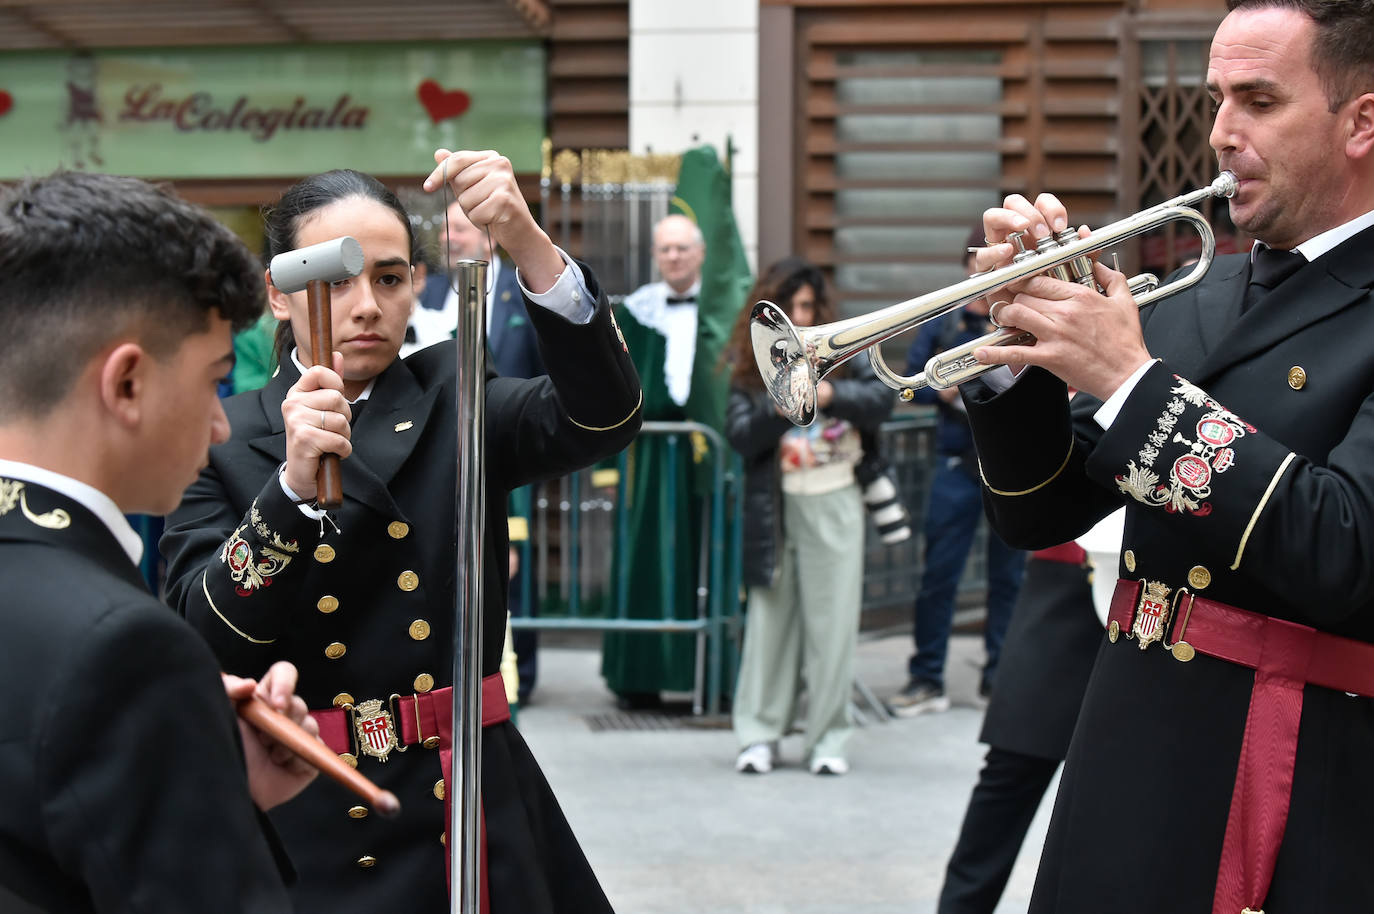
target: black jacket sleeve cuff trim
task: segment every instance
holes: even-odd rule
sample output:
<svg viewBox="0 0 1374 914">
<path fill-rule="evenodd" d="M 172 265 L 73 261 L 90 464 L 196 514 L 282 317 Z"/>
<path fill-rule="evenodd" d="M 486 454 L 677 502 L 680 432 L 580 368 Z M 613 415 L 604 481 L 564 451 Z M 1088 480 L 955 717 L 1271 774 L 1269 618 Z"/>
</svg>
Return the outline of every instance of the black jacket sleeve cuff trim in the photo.
<svg viewBox="0 0 1374 914">
<path fill-rule="evenodd" d="M 998 489 L 989 484 L 983 472 L 981 461 L 979 461 L 979 473 L 983 483 L 989 492 L 995 495 L 1005 497 L 1017 497 L 1031 494 L 1047 486 L 1060 476 L 1068 465 L 1073 455 L 1076 439 L 1071 437 L 1069 447 L 1063 461 L 1051 476 L 1039 483 L 1031 487 L 1015 491 Z"/>
<path fill-rule="evenodd" d="M 604 426 L 592 426 L 579 422 L 570 416 L 568 418 L 571 423 L 582 429 L 594 432 L 601 432 L 610 431 L 622 427 L 633 419 L 639 411 L 643 402 L 643 392 L 641 388 L 639 393 L 639 397 L 637 402 L 628 415 L 621 420 L 613 424 Z"/>
</svg>

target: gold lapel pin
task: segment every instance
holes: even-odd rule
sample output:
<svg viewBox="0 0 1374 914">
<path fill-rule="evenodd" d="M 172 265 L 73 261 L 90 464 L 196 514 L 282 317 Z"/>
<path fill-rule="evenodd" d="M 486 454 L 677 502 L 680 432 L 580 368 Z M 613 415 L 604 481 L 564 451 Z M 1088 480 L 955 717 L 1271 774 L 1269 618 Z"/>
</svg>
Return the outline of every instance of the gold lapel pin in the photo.
<svg viewBox="0 0 1374 914">
<path fill-rule="evenodd" d="M 394 431 L 398 433 L 405 431 L 413 427 L 413 421 L 407 420 L 399 423 L 394 426 Z"/>
</svg>

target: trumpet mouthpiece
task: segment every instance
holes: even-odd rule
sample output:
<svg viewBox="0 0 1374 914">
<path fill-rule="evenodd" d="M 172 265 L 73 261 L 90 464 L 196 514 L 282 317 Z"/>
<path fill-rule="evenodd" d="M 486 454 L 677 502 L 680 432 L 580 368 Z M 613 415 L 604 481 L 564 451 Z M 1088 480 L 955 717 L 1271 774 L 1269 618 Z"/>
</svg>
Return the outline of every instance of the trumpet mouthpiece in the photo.
<svg viewBox="0 0 1374 914">
<path fill-rule="evenodd" d="M 1238 180 L 1233 172 L 1227 170 L 1221 172 L 1219 176 L 1212 182 L 1211 189 L 1214 196 L 1232 198 L 1238 189 Z"/>
</svg>

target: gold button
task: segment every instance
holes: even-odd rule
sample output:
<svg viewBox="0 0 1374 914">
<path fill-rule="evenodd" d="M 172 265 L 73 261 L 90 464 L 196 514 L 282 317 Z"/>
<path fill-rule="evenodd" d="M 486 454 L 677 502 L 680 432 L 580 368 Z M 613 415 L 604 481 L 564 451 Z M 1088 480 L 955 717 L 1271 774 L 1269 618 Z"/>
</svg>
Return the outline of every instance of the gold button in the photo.
<svg viewBox="0 0 1374 914">
<path fill-rule="evenodd" d="M 411 638 L 417 641 L 421 641 L 427 639 L 430 634 L 430 624 L 425 620 L 419 619 L 412 622 L 409 628 L 409 634 Z"/>
<path fill-rule="evenodd" d="M 427 749 L 432 749 L 438 747 L 441 741 L 439 737 L 435 736 L 431 736 L 424 739 L 422 743 L 423 747 Z"/>
<path fill-rule="evenodd" d="M 1209 570 L 1204 567 L 1199 565 L 1194 567 L 1188 572 L 1188 579 L 1189 585 L 1195 590 L 1202 590 L 1208 587 L 1211 581 L 1211 576 Z"/>
<path fill-rule="evenodd" d="M 338 608 L 339 602 L 336 598 L 330 595 L 326 595 L 317 600 L 317 608 L 321 613 L 328 614 L 335 612 Z"/>
<path fill-rule="evenodd" d="M 377 862 L 375 857 L 368 855 L 364 855 L 357 860 L 357 865 L 362 868 L 372 868 Z"/>
<path fill-rule="evenodd" d="M 1293 366 L 1288 373 L 1288 384 L 1294 390 L 1301 390 L 1305 386 L 1307 379 L 1307 375 L 1304 368 L 1300 366 Z"/>
<path fill-rule="evenodd" d="M 1196 651 L 1187 641 L 1180 641 L 1171 646 L 1171 652 L 1176 659 L 1181 662 L 1187 662 L 1194 658 Z"/>
<path fill-rule="evenodd" d="M 329 563 L 335 558 L 336 554 L 335 550 L 327 544 L 320 544 L 314 551 L 314 556 L 315 560 L 321 563 Z"/>
<path fill-rule="evenodd" d="M 409 525 L 400 521 L 393 521 L 388 525 L 387 530 L 388 534 L 394 539 L 400 540 L 405 538 L 408 534 L 410 530 Z"/>
<path fill-rule="evenodd" d="M 1136 567 L 1136 561 L 1133 551 L 1128 549 L 1123 553 L 1123 558 L 1125 566 L 1128 572 L 1134 572 Z"/>
<path fill-rule="evenodd" d="M 410 592 L 416 590 L 419 583 L 418 575 L 412 571 L 407 570 L 401 573 L 397 579 L 397 585 L 401 591 Z"/>
<path fill-rule="evenodd" d="M 357 768 L 357 757 L 350 753 L 340 753 L 339 758 L 352 768 Z"/>
<path fill-rule="evenodd" d="M 440 841 L 441 845 L 446 845 L 446 833 L 441 833 L 440 837 Z"/>
<path fill-rule="evenodd" d="M 433 793 L 436 798 L 442 800 L 445 796 L 445 783 L 443 779 L 436 781 L 433 788 Z"/>
<path fill-rule="evenodd" d="M 363 806 L 353 806 L 348 811 L 348 817 L 355 819 L 360 819 L 365 818 L 368 814 L 367 808 Z"/>
<path fill-rule="evenodd" d="M 346 652 L 347 648 L 343 643 L 335 642 L 328 645 L 324 650 L 325 656 L 329 659 L 340 659 Z"/>
<path fill-rule="evenodd" d="M 422 673 L 415 678 L 413 685 L 416 692 L 421 693 L 429 692 L 433 688 L 435 680 L 432 675 L 426 673 Z"/>
<path fill-rule="evenodd" d="M 1116 643 L 1119 637 L 1120 628 L 1119 624 L 1116 620 L 1112 620 L 1108 625 L 1107 630 L 1107 635 L 1111 643 Z"/>
<path fill-rule="evenodd" d="M 342 692 L 333 697 L 332 703 L 334 707 L 341 708 L 355 704 L 354 698 L 350 693 Z"/>
</svg>

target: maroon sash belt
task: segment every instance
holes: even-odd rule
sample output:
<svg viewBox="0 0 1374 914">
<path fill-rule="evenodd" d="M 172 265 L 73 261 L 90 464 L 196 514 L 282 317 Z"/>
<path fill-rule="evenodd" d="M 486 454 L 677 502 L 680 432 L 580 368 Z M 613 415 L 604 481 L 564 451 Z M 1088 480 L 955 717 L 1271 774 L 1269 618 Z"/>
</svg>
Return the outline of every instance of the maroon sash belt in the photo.
<svg viewBox="0 0 1374 914">
<path fill-rule="evenodd" d="M 1348 639 L 1294 623 L 1250 612 L 1180 590 L 1173 601 L 1173 641 L 1163 640 L 1175 657 L 1186 662 L 1195 652 L 1253 669 L 1255 676 L 1229 812 L 1213 902 L 1213 914 L 1260 913 L 1270 885 L 1289 810 L 1305 683 L 1374 698 L 1374 644 Z M 1108 627 L 1111 639 L 1131 632 L 1138 607 L 1142 606 L 1141 581 L 1118 580 L 1110 608 Z M 1167 631 L 1167 617 L 1158 626 Z"/>
<path fill-rule="evenodd" d="M 447 779 L 451 769 L 452 743 L 452 689 L 446 688 L 399 698 L 396 703 L 396 736 L 402 747 L 421 743 L 433 748 L 437 744 L 442 776 Z M 349 712 L 341 707 L 309 712 L 319 725 L 321 739 L 334 751 L 341 754 L 354 752 L 354 736 Z M 482 724 L 484 728 L 510 720 L 510 710 L 502 677 L 497 673 L 483 678 L 481 684 Z M 481 870 L 480 875 L 480 909 L 485 914 L 490 910 L 487 864 L 485 817 L 483 809 L 480 818 Z M 445 830 L 451 821 L 452 786 L 444 784 Z M 451 854 L 446 854 L 446 874 L 451 891 Z"/>
</svg>

